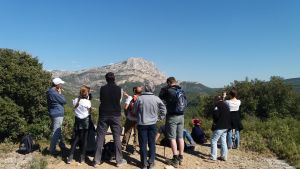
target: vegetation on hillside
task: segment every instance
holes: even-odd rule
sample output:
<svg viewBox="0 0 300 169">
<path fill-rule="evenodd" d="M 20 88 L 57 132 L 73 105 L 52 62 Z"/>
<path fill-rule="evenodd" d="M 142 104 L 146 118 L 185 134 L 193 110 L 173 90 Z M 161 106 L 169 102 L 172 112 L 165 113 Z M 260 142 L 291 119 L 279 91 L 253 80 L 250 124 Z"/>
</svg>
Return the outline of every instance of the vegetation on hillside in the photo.
<svg viewBox="0 0 300 169">
<path fill-rule="evenodd" d="M 227 91 L 233 88 L 238 89 L 238 97 L 242 102 L 241 110 L 243 115 L 243 121 L 244 129 L 241 133 L 242 149 L 260 152 L 271 150 L 281 158 L 285 159 L 295 166 L 300 167 L 300 98 L 289 84 L 279 77 L 271 77 L 270 81 L 252 80 L 236 81 L 226 87 Z M 7 141 L 18 141 L 21 136 L 28 133 L 32 134 L 36 140 L 42 139 L 45 140 L 49 139 L 50 133 L 50 119 L 48 116 L 46 98 L 45 92 L 51 83 L 51 76 L 48 72 L 44 71 L 42 65 L 37 59 L 26 53 L 7 49 L 0 49 L 0 142 Z M 192 128 L 191 119 L 194 117 L 201 117 L 203 122 L 203 127 L 208 137 L 211 135 L 211 112 L 214 107 L 213 99 L 215 95 L 221 94 L 222 90 L 218 92 L 212 91 L 208 94 L 196 93 L 191 89 L 198 86 L 188 86 L 191 84 L 186 84 L 187 92 L 189 103 L 185 116 L 186 128 Z M 74 115 L 71 106 L 71 100 L 77 96 L 66 90 L 64 93 L 68 102 L 66 108 L 64 124 L 64 136 L 70 141 L 73 131 Z M 94 122 L 97 122 L 98 116 L 98 94 L 95 90 L 94 95 L 93 105 L 96 109 L 92 115 Z M 136 83 L 128 83 L 121 86 L 132 95 L 132 88 Z M 162 86 L 158 86 L 155 94 L 157 94 Z"/>
<path fill-rule="evenodd" d="M 38 59 L 31 56 L 31 55 L 24 52 L 16 51 L 8 49 L 0 49 L 0 125 L 1 123 L 0 132 L 0 141 L 7 139 L 15 140 L 25 133 L 31 133 L 38 138 L 42 138 L 49 135 L 49 123 L 47 111 L 47 104 L 45 96 L 45 90 L 50 86 L 51 75 L 44 70 L 41 63 L 39 63 Z"/>
</svg>

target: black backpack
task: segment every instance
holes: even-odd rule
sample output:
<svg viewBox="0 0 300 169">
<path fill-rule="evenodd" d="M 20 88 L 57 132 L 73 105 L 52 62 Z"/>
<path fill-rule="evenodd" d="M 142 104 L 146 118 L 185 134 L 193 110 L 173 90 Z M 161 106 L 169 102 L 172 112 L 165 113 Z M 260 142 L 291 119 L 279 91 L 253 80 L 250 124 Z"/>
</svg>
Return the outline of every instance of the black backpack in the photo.
<svg viewBox="0 0 300 169">
<path fill-rule="evenodd" d="M 33 148 L 33 141 L 31 136 L 29 135 L 27 135 L 23 137 L 20 143 L 18 152 L 21 154 L 28 154 L 32 152 Z"/>
<path fill-rule="evenodd" d="M 109 141 L 111 142 L 106 143 L 103 148 L 102 159 L 102 161 L 109 161 L 114 160 L 115 156 L 115 145 L 113 141 Z"/>
<path fill-rule="evenodd" d="M 180 88 L 176 88 L 175 91 L 176 91 L 175 100 L 174 99 L 175 103 L 175 112 L 173 113 L 180 114 L 184 113 L 185 108 L 186 110 L 187 104 L 187 98 L 184 91 Z"/>
</svg>

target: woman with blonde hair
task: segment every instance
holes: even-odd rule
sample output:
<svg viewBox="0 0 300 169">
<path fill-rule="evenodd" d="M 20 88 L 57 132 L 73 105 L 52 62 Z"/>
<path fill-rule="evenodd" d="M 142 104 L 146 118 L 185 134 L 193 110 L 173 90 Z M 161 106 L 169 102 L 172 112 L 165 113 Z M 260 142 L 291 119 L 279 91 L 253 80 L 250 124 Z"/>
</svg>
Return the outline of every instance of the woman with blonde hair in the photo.
<svg viewBox="0 0 300 169">
<path fill-rule="evenodd" d="M 75 126 L 74 124 L 75 132 L 75 138 L 73 143 L 71 147 L 71 151 L 68 159 L 67 160 L 68 165 L 72 162 L 74 153 L 79 141 L 81 141 L 81 149 L 80 163 L 85 160 L 86 151 L 87 145 L 88 132 L 89 126 L 89 120 L 91 109 L 91 102 L 89 99 L 89 90 L 86 86 L 82 86 L 80 89 L 80 93 L 79 97 L 74 99 L 73 101 L 75 118 Z"/>
</svg>

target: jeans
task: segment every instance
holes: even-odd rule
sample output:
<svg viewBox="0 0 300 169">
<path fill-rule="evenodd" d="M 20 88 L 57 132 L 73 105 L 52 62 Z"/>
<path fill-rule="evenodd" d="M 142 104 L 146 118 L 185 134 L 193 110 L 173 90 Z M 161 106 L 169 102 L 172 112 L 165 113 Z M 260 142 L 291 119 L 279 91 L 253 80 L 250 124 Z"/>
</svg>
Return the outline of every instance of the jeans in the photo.
<svg viewBox="0 0 300 169">
<path fill-rule="evenodd" d="M 56 150 L 56 146 L 58 142 L 59 141 L 60 141 L 59 144 L 60 148 L 65 148 L 65 146 L 62 135 L 62 125 L 64 117 L 56 117 L 51 119 L 52 123 L 52 136 L 49 150 L 52 155 L 53 152 L 54 154 Z"/>
<path fill-rule="evenodd" d="M 217 160 L 217 143 L 220 138 L 221 140 L 221 157 L 225 159 L 226 161 L 227 159 L 227 154 L 228 152 L 226 140 L 227 133 L 227 129 L 223 129 L 221 130 L 215 130 L 213 133 L 211 141 L 211 159 L 213 160 Z"/>
<path fill-rule="evenodd" d="M 229 149 L 230 147 L 230 149 L 234 147 L 237 148 L 239 147 L 240 141 L 240 133 L 238 129 L 235 129 L 234 136 L 233 138 L 233 130 L 231 129 L 232 130 L 228 130 L 227 139 L 227 144 Z"/>
<path fill-rule="evenodd" d="M 138 136 L 140 148 L 140 155 L 142 166 L 142 167 L 146 167 L 154 165 L 155 157 L 156 154 L 155 139 L 157 131 L 156 125 L 155 124 L 153 125 L 138 125 Z M 149 155 L 150 153 L 149 160 L 147 160 L 148 155 L 147 148 L 147 144 L 149 148 Z"/>
<path fill-rule="evenodd" d="M 195 143 L 190 133 L 185 129 L 183 129 L 183 138 L 186 138 L 189 143 L 191 144 L 195 144 Z"/>
<path fill-rule="evenodd" d="M 116 155 L 116 161 L 117 163 L 121 163 L 123 159 L 121 145 L 121 140 L 120 138 L 122 130 L 120 118 L 120 116 L 113 116 L 111 117 L 100 117 L 99 122 L 97 129 L 97 133 L 96 150 L 94 160 L 95 164 L 100 164 L 102 156 L 103 145 L 105 140 L 106 133 L 108 129 L 109 126 L 112 131 L 115 147 Z"/>
</svg>

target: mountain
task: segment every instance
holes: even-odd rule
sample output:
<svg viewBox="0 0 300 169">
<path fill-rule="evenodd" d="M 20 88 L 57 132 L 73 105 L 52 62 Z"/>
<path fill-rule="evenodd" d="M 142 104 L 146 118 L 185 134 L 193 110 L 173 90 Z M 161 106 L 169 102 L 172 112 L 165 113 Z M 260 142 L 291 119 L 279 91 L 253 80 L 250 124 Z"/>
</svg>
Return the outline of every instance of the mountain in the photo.
<svg viewBox="0 0 300 169">
<path fill-rule="evenodd" d="M 167 78 L 165 74 L 161 72 L 153 62 L 146 60 L 142 58 L 130 58 L 125 61 L 119 63 L 107 65 L 105 66 L 77 71 L 65 71 L 57 70 L 51 71 L 53 77 L 59 77 L 66 81 L 65 88 L 67 90 L 77 94 L 79 87 L 84 84 L 89 85 L 93 90 L 97 92 L 101 86 L 106 83 L 104 75 L 109 72 L 114 72 L 116 76 L 116 80 L 117 84 L 121 85 L 126 91 L 131 91 L 131 88 L 135 85 L 140 84 L 147 80 L 153 81 L 158 87 L 161 87 L 165 82 Z M 207 93 L 212 91 L 212 89 L 203 85 L 204 84 L 193 82 L 179 82 L 187 92 L 191 90 L 196 93 Z"/>
<path fill-rule="evenodd" d="M 292 85 L 295 91 L 299 94 L 300 94 L 300 78 L 290 78 L 292 79 L 287 79 L 284 81 L 288 84 Z"/>
</svg>

